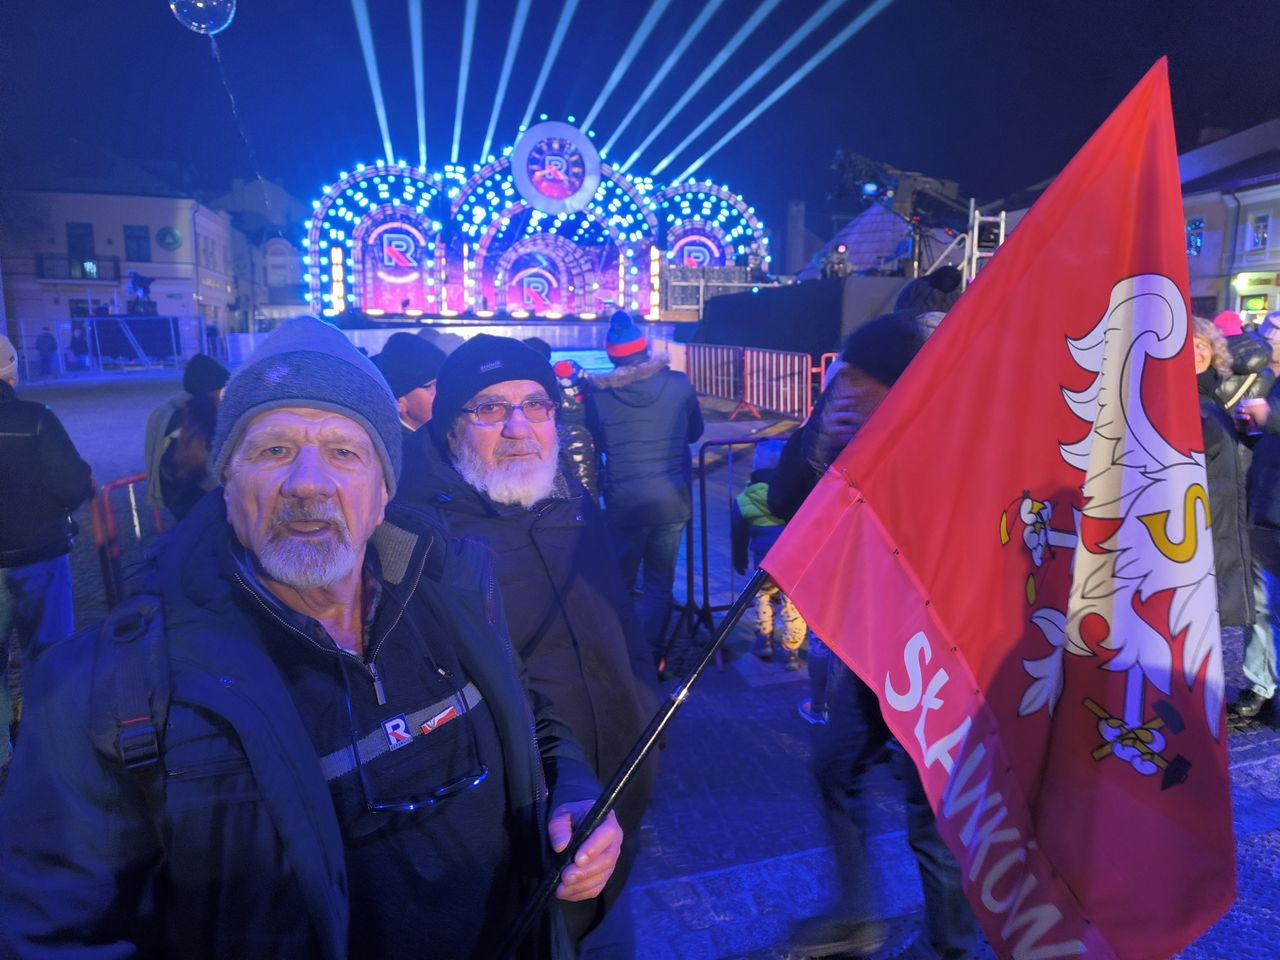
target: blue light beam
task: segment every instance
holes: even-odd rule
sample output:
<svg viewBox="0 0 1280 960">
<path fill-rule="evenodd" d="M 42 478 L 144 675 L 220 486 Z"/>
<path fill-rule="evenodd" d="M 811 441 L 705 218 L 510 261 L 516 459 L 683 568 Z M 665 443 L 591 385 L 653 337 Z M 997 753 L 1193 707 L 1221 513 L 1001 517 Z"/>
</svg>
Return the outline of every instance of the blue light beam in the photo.
<svg viewBox="0 0 1280 960">
<path fill-rule="evenodd" d="M 532 91 L 529 102 L 521 122 L 520 130 L 527 128 L 532 119 L 537 102 L 543 90 L 568 29 L 569 24 L 578 5 L 579 0 L 566 0 L 553 34 L 552 39 Z"/>
<path fill-rule="evenodd" d="M 467 0 L 464 24 L 464 31 L 462 44 L 451 153 L 451 163 L 457 164 L 459 156 L 462 118 L 473 48 L 478 7 L 478 0 Z"/>
<path fill-rule="evenodd" d="M 836 50 L 856 34 L 877 15 L 892 4 L 894 0 L 876 0 L 850 24 L 830 41 L 789 78 L 780 85 L 730 130 L 707 151 L 671 182 L 679 183 L 691 176 L 712 156 L 753 122 L 760 115 L 794 87 Z"/>
<path fill-rule="evenodd" d="M 623 76 L 635 59 L 640 48 L 651 33 L 665 10 L 670 4 L 671 0 L 654 0 L 639 27 L 626 48 L 582 124 L 582 130 L 590 130 L 609 97 L 620 82 Z"/>
<path fill-rule="evenodd" d="M 782 0 L 764 0 L 760 7 L 742 26 L 686 90 L 666 116 L 650 133 L 641 144 L 622 165 L 620 169 L 623 173 L 630 169 L 642 153 L 671 122 L 682 108 L 692 99 L 766 17 L 780 4 Z"/>
<path fill-rule="evenodd" d="M 758 83 L 788 54 L 848 0 L 828 0 L 758 67 L 753 71 L 741 85 L 700 122 L 696 128 L 687 136 L 661 161 L 653 169 L 651 174 L 655 177 L 668 167 L 680 153 Z"/>
<path fill-rule="evenodd" d="M 674 67 L 691 43 L 722 4 L 724 0 L 710 0 L 691 25 L 683 38 L 672 51 L 623 119 L 615 128 L 612 136 L 599 152 L 605 158 L 622 133 L 663 80 Z"/>
<path fill-rule="evenodd" d="M 427 159 L 425 106 L 425 86 L 422 5 L 422 0 L 407 0 L 415 90 L 419 157 L 419 165 L 422 170 L 426 171 Z"/>
<path fill-rule="evenodd" d="M 519 0 L 509 37 L 496 94 L 479 160 L 483 163 L 489 155 L 500 110 L 513 68 L 515 57 L 525 26 L 532 0 Z"/>
<path fill-rule="evenodd" d="M 352 0 L 352 7 L 380 129 L 387 164 L 394 164 L 395 160 L 390 138 L 386 111 L 379 77 L 379 73 L 366 0 Z"/>
</svg>

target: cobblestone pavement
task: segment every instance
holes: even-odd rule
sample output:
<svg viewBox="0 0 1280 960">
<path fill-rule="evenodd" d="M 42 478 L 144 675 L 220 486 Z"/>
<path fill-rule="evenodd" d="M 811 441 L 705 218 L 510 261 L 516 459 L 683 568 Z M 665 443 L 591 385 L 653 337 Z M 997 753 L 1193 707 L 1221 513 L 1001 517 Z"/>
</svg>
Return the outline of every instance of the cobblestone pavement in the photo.
<svg viewBox="0 0 1280 960">
<path fill-rule="evenodd" d="M 724 669 L 710 668 L 669 730 L 653 803 L 642 831 L 643 850 L 633 878 L 641 960 L 784 960 L 789 955 L 779 947 L 793 918 L 820 913 L 833 880 L 833 865 L 809 772 L 810 728 L 796 712 L 807 691 L 807 678 L 750 656 L 751 626 L 746 622 L 729 639 Z M 1181 956 L 1187 960 L 1280 958 L 1280 730 L 1257 725 L 1230 731 L 1229 742 L 1235 811 L 1239 894 L 1235 909 Z M 142 434 L 148 412 L 179 387 L 179 374 L 171 371 L 37 386 L 22 392 L 51 404 L 101 481 L 137 472 L 142 467 Z M 887 767 L 879 768 L 870 794 L 876 825 L 871 842 L 881 872 L 881 900 L 893 934 L 879 958 L 917 957 L 921 894 L 907 846 L 898 792 Z M 727 605 L 744 581 L 728 569 L 727 500 L 745 481 L 750 468 L 750 448 L 716 449 L 722 463 L 710 473 L 707 490 L 709 598 L 712 607 Z M 84 535 L 73 558 L 80 619 L 91 619 L 103 609 L 101 580 L 90 536 L 87 511 L 80 512 Z M 727 418 L 708 408 L 708 439 L 726 440 L 781 430 L 788 425 Z M 1230 694 L 1240 685 L 1241 635 L 1231 630 L 1224 643 Z M 673 670 L 688 665 L 690 645 L 682 641 L 671 652 Z M 703 604 L 699 577 L 691 606 Z M 685 599 L 683 572 L 678 580 L 677 599 Z M 121 506 L 121 521 L 127 528 L 128 510 Z"/>
</svg>

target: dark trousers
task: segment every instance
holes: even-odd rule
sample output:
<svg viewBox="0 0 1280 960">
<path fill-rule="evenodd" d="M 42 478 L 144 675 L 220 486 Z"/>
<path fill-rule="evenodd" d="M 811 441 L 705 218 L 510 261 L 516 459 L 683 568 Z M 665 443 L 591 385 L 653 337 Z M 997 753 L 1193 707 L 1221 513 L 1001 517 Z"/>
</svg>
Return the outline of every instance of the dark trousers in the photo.
<svg viewBox="0 0 1280 960">
<path fill-rule="evenodd" d="M 821 796 L 823 811 L 833 842 L 839 882 L 834 912 L 849 920 L 865 920 L 882 914 L 874 892 L 880 887 L 867 855 L 867 815 L 863 793 L 866 772 L 881 759 L 892 738 L 874 693 L 836 655 L 831 657 L 827 684 L 828 724 L 815 726 L 814 770 Z M 923 889 L 927 938 L 935 956 L 944 960 L 960 960 L 969 956 L 975 942 L 975 921 L 965 899 L 958 867 L 937 831 L 934 816 L 913 763 L 899 748 L 891 752 L 905 791 L 908 842 L 916 858 Z"/>
<path fill-rule="evenodd" d="M 685 522 L 647 525 L 609 525 L 613 545 L 618 554 L 624 584 L 628 590 L 634 589 L 638 572 L 642 571 L 642 593 L 637 610 L 645 638 L 654 654 L 655 661 L 663 654 L 665 629 L 673 601 L 673 586 Z"/>
</svg>

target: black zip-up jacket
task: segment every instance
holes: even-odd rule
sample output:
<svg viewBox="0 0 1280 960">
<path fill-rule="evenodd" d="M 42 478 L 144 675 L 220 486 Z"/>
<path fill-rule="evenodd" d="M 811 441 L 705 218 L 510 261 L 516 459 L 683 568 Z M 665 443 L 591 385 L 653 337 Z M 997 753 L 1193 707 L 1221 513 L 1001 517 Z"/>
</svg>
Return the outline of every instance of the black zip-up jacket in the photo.
<svg viewBox="0 0 1280 960">
<path fill-rule="evenodd" d="M 610 526 L 630 526 L 688 522 L 691 516 L 691 458 L 688 445 L 699 440 L 705 427 L 695 391 L 686 375 L 669 369 L 669 358 L 660 354 L 642 362 L 620 367 L 608 375 L 590 377 L 591 389 L 586 401 L 586 421 L 604 463 L 600 483 Z"/>
<path fill-rule="evenodd" d="M 59 420 L 44 404 L 19 399 L 12 385 L 0 380 L 0 568 L 24 566 L 58 557 L 71 551 L 74 529 L 70 514 L 93 494 L 89 465 L 83 461 Z"/>
<path fill-rule="evenodd" d="M 343 841 L 326 778 L 270 644 L 297 639 L 280 635 L 261 603 L 237 578 L 221 495 L 212 493 L 174 531 L 157 558 L 148 589 L 162 598 L 171 697 L 155 776 L 130 772 L 92 745 L 95 645 L 108 641 L 93 627 L 47 649 L 28 681 L 23 727 L 0 813 L 0 956 L 37 960 L 141 957 L 234 960 L 340 960 L 347 955 L 349 910 Z M 593 798 L 600 790 L 566 729 L 538 694 L 526 692 L 487 561 L 479 551 L 451 540 L 415 512 L 393 508 L 371 542 L 381 566 L 382 601 L 400 607 L 384 644 L 413 643 L 415 611 L 425 604 L 454 645 L 461 667 L 484 696 L 501 741 L 514 872 L 527 896 L 551 856 L 545 830 L 549 811 L 562 803 Z M 555 905 L 533 957 L 561 960 L 574 952 Z M 335 676 L 333 702 L 338 710 L 346 697 Z M 426 934 L 423 956 L 442 955 Z"/>
<path fill-rule="evenodd" d="M 427 507 L 439 514 L 450 535 L 478 544 L 490 554 L 515 649 L 526 666 L 529 687 L 546 698 L 569 727 L 600 781 L 606 782 L 627 755 L 658 706 L 654 665 L 622 581 L 598 507 L 576 480 L 559 473 L 552 495 L 531 508 L 496 503 L 469 486 L 436 445 L 428 442 L 408 452 L 396 502 Z M 652 787 L 655 765 L 650 761 L 622 798 L 616 810 L 624 833 L 623 855 L 603 896 L 590 903 L 564 905 L 572 931 L 579 935 L 595 921 L 597 910 L 611 906 L 624 885 L 637 848 L 640 821 Z"/>
</svg>

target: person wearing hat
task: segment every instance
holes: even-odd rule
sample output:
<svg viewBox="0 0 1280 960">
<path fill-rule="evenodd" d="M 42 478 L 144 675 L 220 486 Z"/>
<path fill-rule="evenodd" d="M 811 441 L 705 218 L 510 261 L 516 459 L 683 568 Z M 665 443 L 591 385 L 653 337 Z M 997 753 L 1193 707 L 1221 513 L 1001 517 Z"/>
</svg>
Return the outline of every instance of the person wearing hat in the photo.
<svg viewBox="0 0 1280 960">
<path fill-rule="evenodd" d="M 405 332 L 396 332 L 388 339 L 380 353 L 373 358 L 373 363 L 383 375 L 396 399 L 398 414 L 405 440 L 431 420 L 436 388 L 436 376 L 446 356 L 438 346 L 418 336 Z"/>
<path fill-rule="evenodd" d="M 448 539 L 428 516 L 387 506 L 399 486 L 401 423 L 383 375 L 334 327 L 308 316 L 282 323 L 227 384 L 212 448 L 213 473 L 223 484 L 220 494 L 204 498 L 158 547 L 143 584 L 147 597 L 47 652 L 36 665 L 0 827 L 0 955 L 112 951 L 120 955 L 235 958 L 381 958 L 492 956 L 546 867 L 552 848 L 562 849 L 600 789 L 563 725 L 522 683 L 482 551 Z M 562 877 L 558 898 L 591 899 L 610 878 L 622 835 L 612 819 L 597 829 Z M 520 957 L 571 957 L 562 918 L 552 909 Z M 118 648 L 144 635 L 148 660 L 124 660 Z"/>
<path fill-rule="evenodd" d="M 870 956 L 881 948 L 888 934 L 876 896 L 877 885 L 867 845 L 871 825 L 863 798 L 868 770 L 883 757 L 891 739 L 876 696 L 840 659 L 831 657 L 826 681 L 827 723 L 814 725 L 813 770 L 837 864 L 837 882 L 827 909 L 819 915 L 793 924 L 788 948 L 807 957 Z M 841 351 L 842 368 L 823 392 L 806 423 L 784 445 L 767 497 L 768 508 L 781 520 L 789 520 L 829 466 L 888 395 L 935 327 L 913 309 L 879 316 L 850 332 Z M 922 881 L 926 930 L 919 943 L 922 956 L 947 960 L 970 957 L 976 942 L 976 924 L 964 896 L 959 868 L 938 833 L 933 814 L 914 766 L 901 750 L 892 754 L 896 777 L 903 784 L 907 811 L 907 835 Z"/>
<path fill-rule="evenodd" d="M 71 513 L 93 495 L 90 467 L 80 456 L 57 416 L 45 404 L 19 399 L 16 390 L 18 379 L 16 352 L 10 339 L 0 334 L 0 638 L 0 736 L 0 765 L 8 761 L 12 703 L 8 674 L 10 637 L 16 631 L 25 670 L 42 652 L 74 631 L 74 613 L 70 553 L 76 528 Z"/>
<path fill-rule="evenodd" d="M 516 653 L 526 665 L 530 689 L 547 699 L 572 732 L 600 781 L 606 781 L 627 756 L 657 706 L 656 673 L 623 584 L 598 506 L 560 459 L 557 423 L 561 392 L 550 362 L 535 349 L 515 339 L 479 334 L 449 355 L 439 372 L 435 416 L 427 429 L 435 442 L 407 454 L 401 500 L 437 511 L 452 535 L 483 544 L 493 555 L 495 572 Z M 582 955 L 623 960 L 634 951 L 629 904 L 619 901 L 637 846 L 629 840 L 610 884 L 596 902 L 572 905 L 565 911 L 572 935 L 583 940 Z M 617 809 L 626 836 L 637 837 L 655 769 L 647 764 L 640 781 L 624 794 Z"/>
<path fill-rule="evenodd" d="M 230 374 L 222 364 L 207 354 L 197 353 L 188 360 L 183 373 L 182 391 L 167 399 L 149 415 L 144 434 L 144 461 L 147 480 L 145 499 L 149 505 L 169 508 L 179 519 L 206 492 L 216 486 L 208 472 L 208 448 L 212 441 L 217 405 Z M 182 458 L 182 479 L 174 459 L 184 420 L 190 421 L 187 436 L 187 448 Z"/>
<path fill-rule="evenodd" d="M 188 399 L 171 415 L 159 450 L 158 484 L 163 504 L 179 521 L 210 491 L 219 485 L 211 472 L 210 451 L 214 436 L 217 412 L 229 373 L 219 362 L 204 354 L 195 354 L 188 363 L 183 375 L 183 389 Z"/>
<path fill-rule="evenodd" d="M 601 482 L 607 524 L 617 550 L 624 584 L 630 589 L 643 569 L 643 583 L 639 614 L 655 663 L 663 659 L 663 636 L 673 601 L 674 576 L 684 530 L 691 517 L 691 461 L 689 446 L 701 437 L 704 426 L 696 394 L 685 374 L 671 370 L 667 354 L 652 355 L 644 332 L 625 311 L 617 311 L 611 319 L 605 348 L 616 369 L 607 375 L 589 377 L 591 388 L 586 401 L 587 423 L 604 463 Z"/>
</svg>

